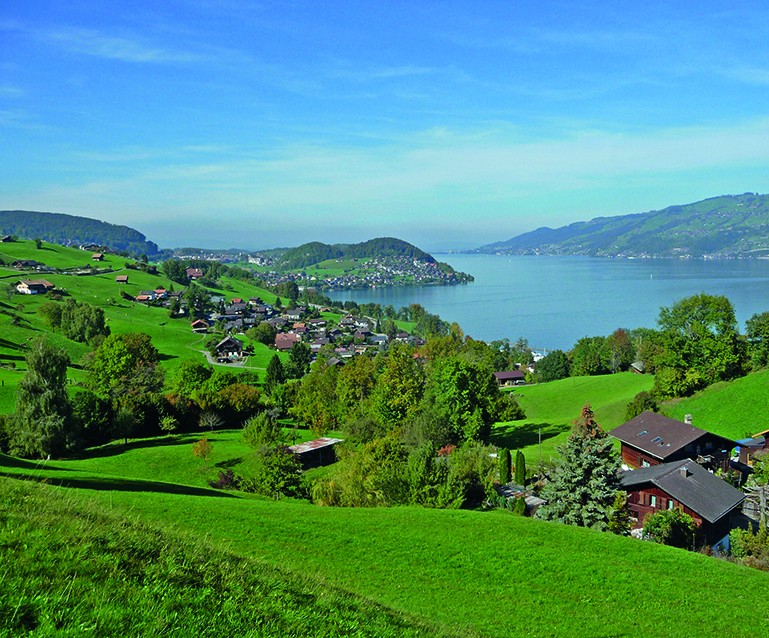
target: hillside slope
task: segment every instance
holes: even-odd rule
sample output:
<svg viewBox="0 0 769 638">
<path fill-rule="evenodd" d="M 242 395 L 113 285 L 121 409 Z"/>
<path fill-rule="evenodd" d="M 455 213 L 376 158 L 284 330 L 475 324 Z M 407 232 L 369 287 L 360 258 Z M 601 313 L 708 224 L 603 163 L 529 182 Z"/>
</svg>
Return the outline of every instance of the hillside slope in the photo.
<svg viewBox="0 0 769 638">
<path fill-rule="evenodd" d="M 716 197 L 690 204 L 670 206 L 662 210 L 612 217 L 601 217 L 554 229 L 543 227 L 507 240 L 486 245 L 472 252 L 495 254 L 529 254 L 640 257 L 708 257 L 712 258 L 761 257 L 769 254 L 769 195 L 747 194 Z"/>
<path fill-rule="evenodd" d="M 81 245 L 94 244 L 107 247 L 116 251 L 126 251 L 137 256 L 142 253 L 150 256 L 158 253 L 158 245 L 146 239 L 145 235 L 134 229 L 123 225 L 117 225 L 85 217 L 58 213 L 16 210 L 0 210 L 0 235 L 14 235 L 24 239 L 39 238 L 46 241 L 64 245 Z"/>
</svg>

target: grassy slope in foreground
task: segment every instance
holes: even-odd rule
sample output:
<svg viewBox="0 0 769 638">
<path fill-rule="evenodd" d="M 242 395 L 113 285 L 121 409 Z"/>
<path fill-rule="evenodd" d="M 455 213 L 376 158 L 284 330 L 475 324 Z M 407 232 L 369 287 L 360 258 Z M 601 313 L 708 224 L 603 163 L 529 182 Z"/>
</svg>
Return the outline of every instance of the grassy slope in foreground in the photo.
<svg viewBox="0 0 769 638">
<path fill-rule="evenodd" d="M 465 635 L 474 630 L 484 636 L 581 636 L 586 635 L 701 636 L 720 635 L 735 609 L 751 609 L 750 623 L 741 624 L 740 635 L 764 636 L 769 630 L 769 613 L 749 603 L 769 597 L 769 575 L 700 555 L 597 532 L 515 517 L 506 512 L 446 511 L 415 508 L 368 509 L 322 508 L 290 500 L 274 501 L 201 488 L 198 478 L 188 477 L 190 487 L 156 481 L 101 475 L 98 462 L 50 462 L 45 470 L 35 464 L 0 456 L 0 473 L 9 476 L 29 475 L 89 488 L 60 488 L 52 494 L 95 502 L 104 509 L 129 512 L 146 523 L 191 534 L 229 552 L 315 578 L 395 611 Z M 159 447 L 153 450 L 155 463 L 168 468 L 174 459 L 192 455 L 188 445 Z M 125 463 L 141 464 L 141 456 L 134 454 Z M 168 460 L 160 462 L 159 454 L 168 454 Z"/>
<path fill-rule="evenodd" d="M 296 576 L 275 567 L 216 548 L 198 536 L 178 534 L 102 509 L 98 504 L 55 492 L 51 487 L 0 478 L 0 635 L 8 636 L 31 632 L 36 635 L 153 636 L 416 636 L 453 635 L 349 593 Z"/>
</svg>

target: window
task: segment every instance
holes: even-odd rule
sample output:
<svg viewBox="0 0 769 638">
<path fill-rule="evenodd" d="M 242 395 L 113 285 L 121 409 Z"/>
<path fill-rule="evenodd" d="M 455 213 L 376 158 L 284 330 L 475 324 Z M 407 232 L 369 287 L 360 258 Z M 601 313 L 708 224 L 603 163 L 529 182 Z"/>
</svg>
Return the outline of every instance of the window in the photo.
<svg viewBox="0 0 769 638">
<path fill-rule="evenodd" d="M 667 509 L 669 510 L 673 510 L 675 507 L 674 501 L 672 499 L 668 499 L 667 505 Z"/>
<path fill-rule="evenodd" d="M 650 464 L 648 460 L 644 458 L 642 458 L 641 461 L 641 467 L 650 467 Z"/>
<path fill-rule="evenodd" d="M 650 499 L 650 503 L 651 507 L 656 507 L 657 503 L 657 498 L 655 495 L 651 495 Z"/>
</svg>

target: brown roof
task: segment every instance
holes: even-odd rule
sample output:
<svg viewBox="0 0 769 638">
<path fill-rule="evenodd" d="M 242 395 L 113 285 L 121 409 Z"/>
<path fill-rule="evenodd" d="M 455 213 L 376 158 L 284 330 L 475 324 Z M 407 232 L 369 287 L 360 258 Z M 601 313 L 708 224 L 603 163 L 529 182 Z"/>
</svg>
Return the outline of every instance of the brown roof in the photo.
<svg viewBox="0 0 769 638">
<path fill-rule="evenodd" d="M 664 416 L 659 414 L 647 411 L 611 431 L 611 435 L 628 445 L 635 447 L 659 459 L 664 459 L 706 435 L 722 439 L 725 447 L 733 447 L 737 444 L 731 440 L 682 422 Z"/>
<path fill-rule="evenodd" d="M 116 278 L 116 282 L 127 282 L 129 276 L 127 275 L 117 275 Z"/>
</svg>

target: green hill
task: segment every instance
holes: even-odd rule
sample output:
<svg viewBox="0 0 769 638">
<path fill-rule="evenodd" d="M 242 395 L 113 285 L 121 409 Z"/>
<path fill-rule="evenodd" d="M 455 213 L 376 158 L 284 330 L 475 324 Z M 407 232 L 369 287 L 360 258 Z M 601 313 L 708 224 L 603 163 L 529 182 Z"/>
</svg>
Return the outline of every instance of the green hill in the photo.
<svg viewBox="0 0 769 638">
<path fill-rule="evenodd" d="M 409 257 L 428 263 L 437 262 L 432 256 L 411 244 L 395 238 L 378 238 L 355 244 L 338 244 L 330 245 L 319 242 L 312 242 L 287 250 L 276 261 L 277 268 L 292 269 L 302 268 L 331 259 L 358 259 L 378 257 Z"/>
<path fill-rule="evenodd" d="M 637 257 L 709 257 L 713 258 L 760 257 L 769 255 L 769 195 L 746 193 L 741 195 L 727 195 L 708 199 L 691 204 L 671 206 L 661 210 L 629 215 L 597 218 L 554 229 L 543 227 L 508 240 L 487 245 L 473 251 L 482 253 L 572 255 Z"/>
<path fill-rule="evenodd" d="M 104 620 L 102 636 L 121 627 L 120 633 L 141 634 L 153 619 L 163 627 L 188 623 L 208 635 L 259 635 L 307 620 L 286 635 L 316 635 L 305 627 L 326 628 L 317 635 L 405 635 L 556 636 L 716 636 L 736 609 L 751 609 L 750 621 L 740 625 L 740 636 L 763 636 L 769 629 L 769 613 L 750 602 L 769 596 L 769 575 L 705 556 L 614 535 L 516 517 L 505 511 L 449 511 L 408 507 L 371 509 L 324 508 L 289 499 L 278 501 L 210 490 L 193 462 L 189 440 L 175 445 L 154 445 L 145 463 L 135 447 L 130 458 L 113 445 L 87 459 L 38 464 L 0 456 L 0 545 L 7 560 L 0 562 L 0 609 L 16 610 L 47 627 L 93 626 Z M 106 471 L 127 464 L 146 477 L 128 479 Z M 22 476 L 59 487 L 32 488 L 13 480 Z M 187 467 L 170 477 L 165 467 Z"/>
<path fill-rule="evenodd" d="M 127 226 L 113 224 L 85 217 L 59 213 L 13 210 L 0 211 L 0 235 L 15 235 L 23 239 L 32 239 L 37 238 L 63 245 L 81 245 L 94 244 L 107 247 L 116 251 L 126 251 L 137 256 L 141 254 L 154 255 L 158 253 L 158 245 L 148 240 L 141 232 Z"/>
</svg>

